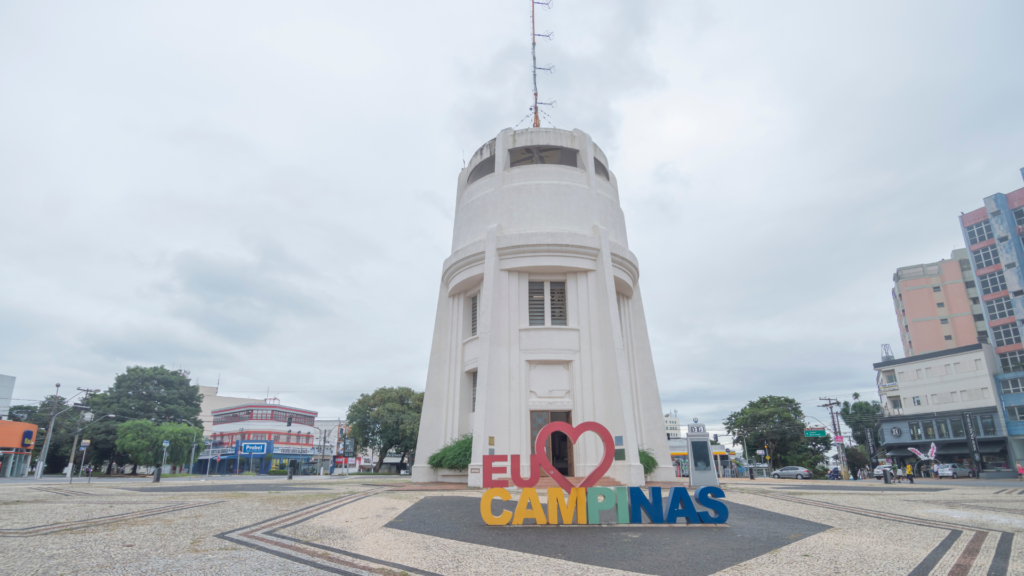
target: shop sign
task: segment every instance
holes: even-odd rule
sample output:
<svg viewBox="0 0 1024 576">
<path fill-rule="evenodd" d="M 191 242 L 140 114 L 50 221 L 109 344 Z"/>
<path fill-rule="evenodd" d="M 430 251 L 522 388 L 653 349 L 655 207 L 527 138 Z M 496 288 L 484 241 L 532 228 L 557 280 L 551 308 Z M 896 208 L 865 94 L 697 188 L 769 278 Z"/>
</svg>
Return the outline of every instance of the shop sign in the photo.
<svg viewBox="0 0 1024 576">
<path fill-rule="evenodd" d="M 641 487 L 599 487 L 595 486 L 611 466 L 614 458 L 615 443 L 608 429 L 596 422 L 585 422 L 575 426 L 562 422 L 552 422 L 539 431 L 535 445 L 535 454 L 529 456 L 531 476 L 525 479 L 521 477 L 520 455 L 483 455 L 483 487 L 487 489 L 480 501 L 481 517 L 487 525 L 522 525 L 525 519 L 533 519 L 538 525 L 557 524 L 600 525 L 600 511 L 615 509 L 617 524 L 640 524 L 644 513 L 653 524 L 677 524 L 681 518 L 688 524 L 721 524 L 726 522 L 729 514 L 725 503 L 718 500 L 726 496 L 718 486 L 704 486 L 695 491 L 696 501 L 712 512 L 698 512 L 686 487 L 673 487 L 669 490 L 667 513 L 661 487 L 650 487 L 646 495 Z M 584 479 L 578 487 L 574 486 L 551 464 L 545 449 L 547 439 L 555 431 L 564 433 L 574 444 L 584 432 L 593 432 L 601 438 L 604 446 L 604 456 L 594 471 Z M 494 479 L 494 474 L 510 474 L 513 484 L 522 490 L 515 512 L 504 510 L 496 517 L 492 511 L 492 503 L 495 498 L 505 501 L 511 500 L 507 479 Z M 559 486 L 547 489 L 548 508 L 546 514 L 536 488 L 542 468 Z M 503 466 L 495 464 L 508 462 Z"/>
<path fill-rule="evenodd" d="M 974 427 L 972 415 L 970 412 L 963 412 L 962 418 L 966 432 L 972 458 L 974 460 L 976 468 L 979 472 L 983 469 L 979 445 L 978 444 Z"/>
<path fill-rule="evenodd" d="M 241 442 L 241 452 L 245 454 L 265 454 L 266 452 L 267 444 L 264 442 Z"/>
</svg>

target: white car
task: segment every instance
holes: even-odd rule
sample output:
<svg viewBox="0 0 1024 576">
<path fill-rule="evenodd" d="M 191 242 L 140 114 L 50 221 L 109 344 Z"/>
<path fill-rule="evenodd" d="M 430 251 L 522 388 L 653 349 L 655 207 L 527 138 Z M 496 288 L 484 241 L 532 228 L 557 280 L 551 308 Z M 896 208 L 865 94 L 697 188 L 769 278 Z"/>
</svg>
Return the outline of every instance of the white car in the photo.
<svg viewBox="0 0 1024 576">
<path fill-rule="evenodd" d="M 948 464 L 938 464 L 938 477 L 945 477 L 958 478 L 959 476 L 972 477 L 974 476 L 973 471 L 956 463 L 952 463 Z"/>
<path fill-rule="evenodd" d="M 883 478 L 883 470 L 887 468 L 891 470 L 891 466 L 885 465 L 880 465 L 875 468 L 873 472 L 874 478 L 880 480 Z"/>
</svg>

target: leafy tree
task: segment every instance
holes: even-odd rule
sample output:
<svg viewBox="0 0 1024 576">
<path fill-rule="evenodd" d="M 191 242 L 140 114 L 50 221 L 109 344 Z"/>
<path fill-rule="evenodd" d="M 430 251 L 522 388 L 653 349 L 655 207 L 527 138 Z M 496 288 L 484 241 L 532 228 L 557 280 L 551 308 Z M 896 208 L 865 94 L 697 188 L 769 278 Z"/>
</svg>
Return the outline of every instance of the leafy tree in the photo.
<svg viewBox="0 0 1024 576">
<path fill-rule="evenodd" d="M 867 444 L 866 435 L 866 430 L 875 428 L 878 416 L 881 411 L 881 406 L 878 400 L 868 402 L 859 400 L 860 396 L 858 393 L 853 393 L 854 402 L 844 401 L 839 414 L 843 421 L 851 430 L 854 442 L 859 445 Z"/>
<path fill-rule="evenodd" d="M 182 465 L 189 462 L 193 432 L 188 425 L 176 423 L 167 423 L 157 424 L 149 420 L 133 420 L 122 424 L 117 429 L 116 449 L 127 455 L 134 464 L 144 466 L 159 466 L 163 459 L 163 441 L 168 440 L 170 444 L 167 450 L 167 464 Z"/>
<path fill-rule="evenodd" d="M 45 470 L 49 472 L 59 472 L 64 469 L 69 459 L 79 411 L 70 410 L 57 417 L 52 430 L 49 449 L 47 455 Z M 18 405 L 11 407 L 9 416 L 11 420 L 36 424 L 40 428 L 38 440 L 33 450 L 33 458 L 37 458 L 41 451 L 46 434 L 45 429 L 49 427 L 49 421 L 55 402 L 57 406 L 56 411 L 60 412 L 69 407 L 67 399 L 56 395 L 48 395 L 38 406 Z"/>
<path fill-rule="evenodd" d="M 116 447 L 121 453 L 126 454 L 135 465 L 148 466 L 154 466 L 160 461 L 156 455 L 158 451 L 157 447 L 160 443 L 156 424 L 149 420 L 132 420 L 119 425 L 117 432 Z"/>
<path fill-rule="evenodd" d="M 120 429 L 125 418 L 133 420 L 148 420 L 155 423 L 187 421 L 199 428 L 198 439 L 204 435 L 200 418 L 202 397 L 198 387 L 190 385 L 189 372 L 182 370 L 169 370 L 162 366 L 150 367 L 135 366 L 126 368 L 125 373 L 116 376 L 112 387 L 89 398 L 90 408 L 98 418 L 105 414 L 114 414 L 120 418 L 100 420 L 90 428 L 92 462 L 114 461 L 125 458 L 125 453 L 116 447 Z M 189 432 L 189 449 L 192 434 Z"/>
<path fill-rule="evenodd" d="M 378 473 L 388 452 L 394 451 L 402 454 L 402 462 L 410 454 L 414 452 L 418 432 L 424 394 L 405 387 L 381 387 L 369 395 L 363 394 L 348 408 L 347 419 L 352 431 L 351 435 L 361 447 L 368 448 L 378 453 L 379 457 L 373 471 Z"/>
<path fill-rule="evenodd" d="M 800 448 L 804 443 L 803 431 L 805 427 L 804 416 L 800 404 L 792 398 L 781 396 L 764 396 L 756 400 L 751 401 L 742 409 L 729 415 L 723 422 L 728 432 L 734 435 L 733 445 L 745 441 L 746 446 L 752 450 L 765 448 L 773 467 L 796 464 L 789 461 L 789 457 L 797 458 Z"/>
<path fill-rule="evenodd" d="M 869 459 L 866 446 L 861 445 L 856 446 L 847 447 L 845 451 L 846 455 L 848 468 L 851 474 L 855 476 L 856 475 L 856 471 L 869 466 Z"/>
</svg>

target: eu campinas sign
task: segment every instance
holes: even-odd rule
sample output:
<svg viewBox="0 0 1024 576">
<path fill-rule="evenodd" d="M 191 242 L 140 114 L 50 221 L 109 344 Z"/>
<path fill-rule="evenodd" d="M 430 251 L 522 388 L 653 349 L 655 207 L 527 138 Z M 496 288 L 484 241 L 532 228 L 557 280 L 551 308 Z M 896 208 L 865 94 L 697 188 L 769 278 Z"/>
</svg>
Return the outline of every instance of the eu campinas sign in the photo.
<svg viewBox="0 0 1024 576">
<path fill-rule="evenodd" d="M 610 432 L 597 422 L 586 422 L 574 427 L 564 422 L 552 422 L 538 433 L 534 455 L 530 455 L 530 478 L 521 478 L 520 455 L 489 455 L 483 457 L 483 487 L 487 488 L 480 502 L 481 517 L 489 525 L 522 525 L 524 520 L 532 519 L 538 524 L 600 524 L 600 511 L 615 510 L 617 524 L 642 523 L 642 513 L 653 523 L 676 524 L 682 518 L 688 523 L 722 524 L 728 520 L 728 510 L 724 502 L 717 500 L 725 495 L 717 486 L 703 486 L 696 491 L 697 502 L 712 512 L 697 511 L 686 487 L 672 487 L 668 493 L 667 510 L 660 487 L 650 487 L 646 495 L 641 487 L 596 487 L 596 483 L 611 466 L 614 456 L 614 443 Z M 603 459 L 596 469 L 576 488 L 551 464 L 544 449 L 548 437 L 556 431 L 565 433 L 573 443 L 585 432 L 594 432 L 601 437 L 604 447 Z M 514 513 L 504 510 L 496 516 L 492 513 L 492 502 L 496 497 L 505 502 L 511 499 L 507 480 L 493 478 L 495 474 L 510 474 L 513 485 L 523 490 Z M 542 468 L 560 487 L 547 489 L 548 504 L 546 514 L 536 488 Z M 508 461 L 508 466 L 499 465 Z"/>
</svg>

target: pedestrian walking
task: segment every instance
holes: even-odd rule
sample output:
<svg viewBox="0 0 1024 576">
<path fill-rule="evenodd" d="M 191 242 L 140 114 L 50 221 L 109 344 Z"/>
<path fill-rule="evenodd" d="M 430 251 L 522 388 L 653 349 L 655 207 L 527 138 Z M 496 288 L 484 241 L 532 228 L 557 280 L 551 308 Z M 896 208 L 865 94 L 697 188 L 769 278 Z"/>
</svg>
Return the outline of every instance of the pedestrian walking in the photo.
<svg viewBox="0 0 1024 576">
<path fill-rule="evenodd" d="M 906 469 L 906 474 L 909 481 L 912 485 L 914 482 L 913 469 L 911 464 L 907 464 Z"/>
<path fill-rule="evenodd" d="M 1019 481 L 1024 481 L 1024 465 L 1023 467 L 1019 461 L 1016 466 L 1017 466 L 1018 478 Z"/>
<path fill-rule="evenodd" d="M 906 474 L 905 470 L 902 467 L 898 466 L 896 468 L 896 479 L 898 483 L 902 483 L 902 479 L 905 478 Z"/>
<path fill-rule="evenodd" d="M 942 479 L 939 477 L 938 470 L 938 464 L 936 463 L 932 465 L 932 470 L 933 476 L 937 479 Z"/>
</svg>

